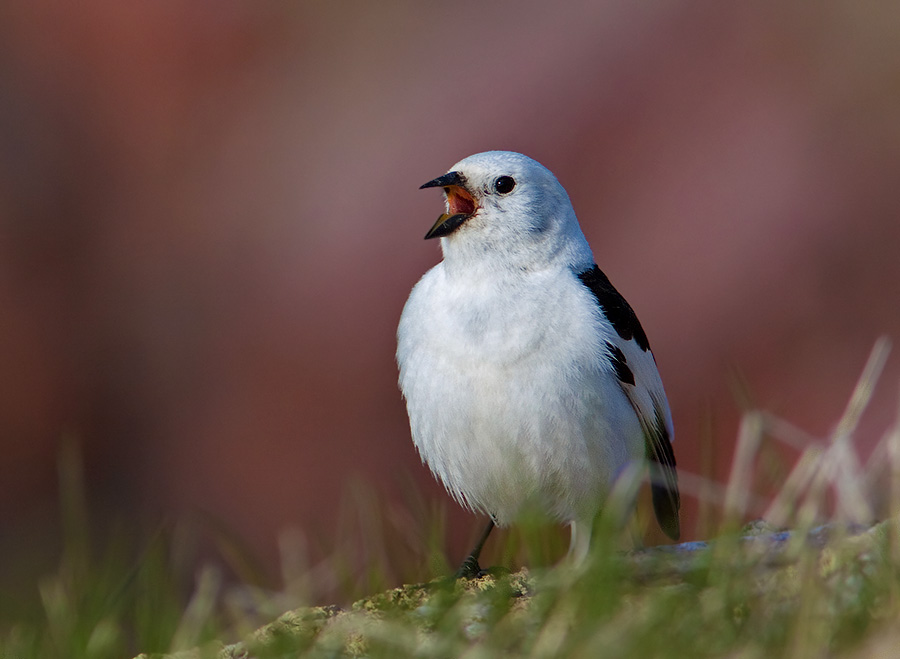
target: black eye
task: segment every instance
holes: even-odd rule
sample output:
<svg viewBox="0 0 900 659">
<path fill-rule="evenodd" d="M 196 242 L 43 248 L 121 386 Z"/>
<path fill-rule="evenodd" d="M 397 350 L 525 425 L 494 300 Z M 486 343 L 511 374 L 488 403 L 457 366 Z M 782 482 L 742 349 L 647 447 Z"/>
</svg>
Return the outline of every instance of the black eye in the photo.
<svg viewBox="0 0 900 659">
<path fill-rule="evenodd" d="M 512 191 L 516 185 L 516 181 L 510 176 L 501 176 L 495 180 L 494 187 L 497 192 L 501 194 L 506 194 Z"/>
</svg>

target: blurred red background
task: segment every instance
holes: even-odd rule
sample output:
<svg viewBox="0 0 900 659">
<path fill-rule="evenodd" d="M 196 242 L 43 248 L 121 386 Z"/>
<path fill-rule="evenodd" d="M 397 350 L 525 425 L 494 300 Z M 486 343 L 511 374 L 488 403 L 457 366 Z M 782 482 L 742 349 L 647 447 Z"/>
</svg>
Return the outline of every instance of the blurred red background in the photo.
<svg viewBox="0 0 900 659">
<path fill-rule="evenodd" d="M 177 0 L 135 4 L 101 0 L 69 4 L 39 0 L 6 2 L 0 12 L 0 557 L 7 570 L 53 546 L 58 443 L 70 433 L 82 443 L 94 518 L 151 520 L 192 510 L 207 511 L 238 532 L 265 561 L 274 561 L 278 530 L 295 525 L 327 545 L 348 483 L 362 479 L 387 499 L 409 497 L 408 481 L 423 501 L 447 501 L 412 447 L 393 360 L 395 327 L 409 289 L 439 257 L 438 245 L 421 238 L 442 208 L 438 193 L 416 189 L 470 153 L 491 149 L 521 150 L 551 168 L 567 189 L 599 263 L 636 309 L 651 339 L 674 412 L 679 467 L 725 478 L 740 412 L 734 382 L 745 382 L 754 402 L 821 436 L 836 421 L 877 335 L 900 336 L 900 121 L 900 5 L 828 0 L 809 10 L 780 3 L 675 2 L 651 6 L 612 0 L 595 3 L 361 3 L 189 2 Z M 900 373 L 894 356 L 862 428 L 863 450 L 895 416 Z M 455 511 L 451 552 L 462 553 L 475 521 Z M 684 529 L 695 537 L 696 505 L 688 501 Z M 699 453 L 704 432 L 713 453 Z"/>
</svg>

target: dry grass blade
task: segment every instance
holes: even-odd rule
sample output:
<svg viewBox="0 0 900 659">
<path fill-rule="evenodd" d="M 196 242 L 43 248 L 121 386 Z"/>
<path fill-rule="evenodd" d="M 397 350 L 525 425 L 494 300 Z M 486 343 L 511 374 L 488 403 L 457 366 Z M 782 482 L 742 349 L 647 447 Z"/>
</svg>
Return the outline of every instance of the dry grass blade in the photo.
<svg viewBox="0 0 900 659">
<path fill-rule="evenodd" d="M 891 348 L 891 342 L 885 335 L 877 339 L 868 359 L 867 363 L 844 412 L 832 436 L 833 440 L 843 436 L 849 435 L 854 432 L 865 409 L 869 403 L 876 384 L 882 372 Z"/>
<path fill-rule="evenodd" d="M 750 486 L 754 469 L 753 465 L 764 435 L 764 425 L 762 413 L 752 411 L 745 414 L 742 420 L 738 435 L 737 445 L 725 494 L 724 507 L 725 526 L 729 527 L 738 524 L 747 512 L 751 487 Z"/>
<path fill-rule="evenodd" d="M 795 512 L 797 502 L 801 499 L 802 493 L 808 490 L 817 470 L 821 468 L 820 462 L 823 451 L 819 446 L 811 446 L 804 451 L 787 478 L 783 486 L 762 517 L 776 527 L 784 527 L 788 525 Z"/>
</svg>

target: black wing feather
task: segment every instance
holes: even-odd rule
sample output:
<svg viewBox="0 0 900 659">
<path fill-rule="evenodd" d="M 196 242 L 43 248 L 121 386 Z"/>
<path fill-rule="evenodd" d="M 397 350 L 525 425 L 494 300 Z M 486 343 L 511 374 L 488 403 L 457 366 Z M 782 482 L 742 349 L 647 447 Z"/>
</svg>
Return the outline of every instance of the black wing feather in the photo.
<svg viewBox="0 0 900 659">
<path fill-rule="evenodd" d="M 634 385 L 635 381 L 633 373 L 627 364 L 624 354 L 619 347 L 611 343 L 606 344 L 610 354 L 610 360 L 615 370 L 618 380 L 623 383 Z"/>
<path fill-rule="evenodd" d="M 645 352 L 650 348 L 648 339 L 633 309 L 625 299 L 613 286 L 605 274 L 595 265 L 590 269 L 578 274 L 579 279 L 588 287 L 597 299 L 607 318 L 622 339 L 628 341 L 634 339 L 640 348 Z"/>
</svg>

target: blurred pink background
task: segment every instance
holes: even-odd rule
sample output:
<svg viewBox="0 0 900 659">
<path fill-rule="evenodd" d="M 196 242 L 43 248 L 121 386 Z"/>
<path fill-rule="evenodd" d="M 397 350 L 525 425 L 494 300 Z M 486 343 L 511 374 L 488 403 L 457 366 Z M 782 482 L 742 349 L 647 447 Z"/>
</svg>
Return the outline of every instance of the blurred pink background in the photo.
<svg viewBox="0 0 900 659">
<path fill-rule="evenodd" d="M 900 336 L 900 5 L 827 0 L 809 11 L 779 2 L 569 3 L 366 3 L 185 2 L 124 3 L 100 0 L 72 4 L 19 0 L 0 8 L 0 565 L 11 566 L 55 533 L 56 456 L 61 438 L 70 434 L 82 441 L 94 519 L 152 520 L 195 510 L 210 512 L 245 540 L 267 562 L 275 561 L 277 532 L 294 525 L 327 547 L 350 483 L 362 480 L 387 501 L 415 496 L 451 510 L 451 556 L 462 553 L 476 523 L 449 502 L 414 452 L 396 382 L 394 331 L 409 288 L 439 257 L 438 244 L 421 238 L 443 207 L 439 193 L 416 188 L 468 154 L 490 149 L 521 150 L 549 167 L 566 187 L 600 266 L 635 307 L 653 345 L 674 412 L 678 465 L 688 472 L 726 475 L 740 412 L 734 383 L 745 382 L 754 402 L 819 435 L 837 420 L 877 335 Z M 900 358 L 893 356 L 864 423 L 862 438 L 870 447 L 896 414 Z M 696 537 L 696 501 L 686 501 L 685 536 Z M 713 453 L 699 451 L 704 433 Z"/>
</svg>

